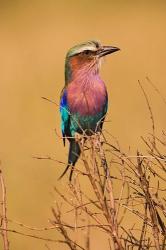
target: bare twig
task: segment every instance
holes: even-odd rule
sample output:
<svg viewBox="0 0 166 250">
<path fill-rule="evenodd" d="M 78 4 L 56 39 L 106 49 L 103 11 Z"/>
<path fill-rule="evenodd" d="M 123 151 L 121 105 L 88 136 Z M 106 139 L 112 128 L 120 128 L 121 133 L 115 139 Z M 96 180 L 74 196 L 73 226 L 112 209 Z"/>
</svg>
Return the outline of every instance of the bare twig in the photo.
<svg viewBox="0 0 166 250">
<path fill-rule="evenodd" d="M 4 250 L 9 250 L 9 243 L 7 231 L 8 226 L 7 217 L 7 213 L 6 196 L 6 189 L 3 176 L 2 171 L 1 169 L 0 171 L 0 182 L 2 194 L 2 200 L 1 204 L 2 206 L 2 215 L 1 226 L 0 228 L 3 240 Z M 4 229 L 6 230 L 3 230 Z"/>
<path fill-rule="evenodd" d="M 147 82 L 151 84 L 151 85 L 161 98 L 166 105 L 166 100 L 163 95 L 162 95 L 160 91 L 156 86 L 151 80 L 149 77 L 146 77 L 146 80 L 149 81 Z"/>
<path fill-rule="evenodd" d="M 152 225 L 153 234 L 154 238 L 155 246 L 157 250 L 160 250 L 159 235 L 158 221 L 157 217 L 157 213 L 155 205 L 151 197 L 149 190 L 149 184 L 147 179 L 146 178 L 145 174 L 143 173 L 142 166 L 142 160 L 138 158 L 138 167 L 137 167 L 140 180 L 140 182 L 141 186 L 146 198 L 147 204 L 148 206 L 151 219 Z M 139 156 L 139 153 L 138 154 Z"/>
<path fill-rule="evenodd" d="M 150 103 L 147 95 L 140 81 L 138 80 L 139 85 L 142 91 L 146 101 L 148 109 L 150 114 L 150 118 L 152 122 L 152 127 L 153 141 L 153 146 L 157 145 L 156 144 L 155 137 L 155 125 L 154 118 L 151 106 L 150 107 Z M 153 147 L 152 150 L 153 152 Z"/>
</svg>

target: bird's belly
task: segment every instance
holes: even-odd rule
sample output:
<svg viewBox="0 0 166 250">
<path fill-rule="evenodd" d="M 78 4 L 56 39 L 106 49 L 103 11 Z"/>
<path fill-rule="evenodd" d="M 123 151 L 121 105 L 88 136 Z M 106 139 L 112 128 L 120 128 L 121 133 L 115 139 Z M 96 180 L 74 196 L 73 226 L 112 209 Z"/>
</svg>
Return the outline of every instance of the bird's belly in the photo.
<svg viewBox="0 0 166 250">
<path fill-rule="evenodd" d="M 98 114 L 91 116 L 84 116 L 79 118 L 78 121 L 79 123 L 80 121 L 80 124 L 83 130 L 87 132 L 95 132 L 99 130 L 100 126 L 99 127 L 102 117 L 103 119 L 103 115 L 102 113 L 98 113 Z"/>
<path fill-rule="evenodd" d="M 105 114 L 106 113 L 107 101 L 107 93 L 104 84 L 96 83 L 92 88 L 92 85 L 88 86 L 87 87 L 82 89 L 79 85 L 74 84 L 69 86 L 68 90 L 68 94 L 67 98 L 69 110 L 71 114 L 71 122 L 70 131 L 72 131 L 72 136 L 74 132 L 91 131 L 97 131 L 98 125 L 98 124 Z"/>
<path fill-rule="evenodd" d="M 83 116 L 77 113 L 75 114 L 71 114 L 71 118 L 70 129 L 72 136 L 74 136 L 75 132 L 81 133 L 86 132 L 86 134 L 90 135 L 100 130 L 101 121 L 105 114 L 102 112 L 98 113 L 94 115 L 91 115 Z"/>
<path fill-rule="evenodd" d="M 104 98 L 101 98 L 98 100 L 92 96 L 91 98 L 82 98 L 75 99 L 75 103 L 73 102 L 74 105 L 71 107 L 74 107 L 70 109 L 71 115 L 71 119 L 74 126 L 72 126 L 74 131 L 76 130 L 80 133 L 84 131 L 89 134 L 92 132 L 96 132 L 100 128 L 100 124 L 99 124 L 105 114 L 104 110 L 106 105 L 106 102 Z"/>
</svg>

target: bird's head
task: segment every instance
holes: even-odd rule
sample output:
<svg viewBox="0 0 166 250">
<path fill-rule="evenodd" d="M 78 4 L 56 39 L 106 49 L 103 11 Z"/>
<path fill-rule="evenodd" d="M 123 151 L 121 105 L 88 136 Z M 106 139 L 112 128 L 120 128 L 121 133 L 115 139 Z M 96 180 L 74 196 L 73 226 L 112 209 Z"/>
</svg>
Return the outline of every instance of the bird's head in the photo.
<svg viewBox="0 0 166 250">
<path fill-rule="evenodd" d="M 119 48 L 111 46 L 105 46 L 101 45 L 98 41 L 89 41 L 75 46 L 71 48 L 68 52 L 66 56 L 65 67 L 65 78 L 66 84 L 71 81 L 73 77 L 88 74 L 94 74 L 98 73 L 98 71 L 101 59 L 102 58 L 107 55 L 117 51 L 119 50 Z"/>
</svg>

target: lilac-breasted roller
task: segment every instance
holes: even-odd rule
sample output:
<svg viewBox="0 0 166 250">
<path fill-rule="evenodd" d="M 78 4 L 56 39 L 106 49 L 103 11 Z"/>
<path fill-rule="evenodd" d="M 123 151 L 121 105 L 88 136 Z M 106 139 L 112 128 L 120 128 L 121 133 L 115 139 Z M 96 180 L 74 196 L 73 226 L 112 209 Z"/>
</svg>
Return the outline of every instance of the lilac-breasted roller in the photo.
<svg viewBox="0 0 166 250">
<path fill-rule="evenodd" d="M 119 48 L 111 46 L 102 46 L 99 42 L 95 41 L 90 41 L 77 45 L 71 48 L 68 52 L 66 56 L 65 65 L 65 85 L 61 93 L 60 102 L 61 124 L 62 133 L 64 140 L 65 145 L 65 137 L 67 137 L 69 141 L 70 147 L 69 145 L 68 165 L 63 173 L 60 178 L 65 174 L 70 166 L 72 167 L 70 174 L 69 181 L 72 177 L 73 168 L 78 159 L 80 155 L 80 148 L 78 143 L 75 139 L 75 133 L 80 133 L 82 134 L 84 130 L 86 134 L 90 135 L 93 133 L 101 131 L 105 116 L 107 111 L 108 101 L 107 92 L 105 84 L 101 78 L 100 79 L 99 70 L 101 59 L 103 56 L 110 54 L 119 50 Z"/>
</svg>

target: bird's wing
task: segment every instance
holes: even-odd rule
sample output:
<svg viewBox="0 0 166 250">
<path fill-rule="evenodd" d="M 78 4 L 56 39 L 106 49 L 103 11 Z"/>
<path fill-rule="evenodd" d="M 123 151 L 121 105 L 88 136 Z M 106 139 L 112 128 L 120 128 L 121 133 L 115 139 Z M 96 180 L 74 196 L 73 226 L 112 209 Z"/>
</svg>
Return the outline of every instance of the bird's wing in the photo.
<svg viewBox="0 0 166 250">
<path fill-rule="evenodd" d="M 100 123 L 100 128 L 102 131 L 103 124 L 107 113 L 108 107 L 108 96 L 106 96 L 106 102 L 103 108 L 103 116 Z"/>
<path fill-rule="evenodd" d="M 69 131 L 69 127 L 70 115 L 67 102 L 67 92 L 65 88 L 64 88 L 61 93 L 60 102 L 60 106 L 61 122 L 61 127 L 63 138 L 64 146 L 65 144 L 65 137 L 68 136 L 69 136 L 68 131 Z"/>
</svg>

